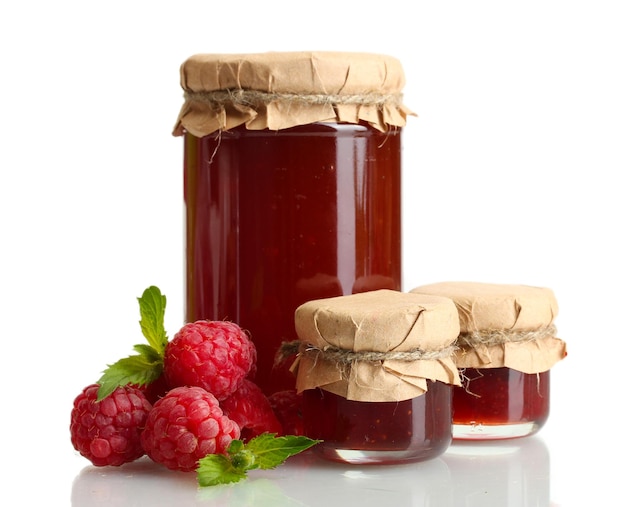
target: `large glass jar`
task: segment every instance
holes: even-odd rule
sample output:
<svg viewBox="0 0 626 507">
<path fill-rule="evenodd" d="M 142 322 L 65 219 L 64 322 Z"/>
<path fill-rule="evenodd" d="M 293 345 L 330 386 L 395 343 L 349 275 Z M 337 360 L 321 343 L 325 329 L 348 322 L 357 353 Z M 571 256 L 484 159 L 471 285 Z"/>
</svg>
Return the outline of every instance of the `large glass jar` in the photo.
<svg viewBox="0 0 626 507">
<path fill-rule="evenodd" d="M 293 317 L 296 307 L 309 300 L 384 288 L 401 289 L 401 129 L 407 113 L 397 100 L 404 78 L 396 60 L 376 55 L 332 53 L 272 53 L 256 55 L 196 55 L 183 64 L 181 75 L 187 98 L 175 133 L 184 136 L 184 194 L 186 209 L 186 321 L 231 319 L 249 332 L 258 349 L 256 382 L 267 394 L 295 387 L 289 359 L 276 364 L 282 344 L 296 340 Z M 390 76 L 384 77 L 380 68 L 388 64 Z"/>
<path fill-rule="evenodd" d="M 299 305 L 309 300 L 383 288 L 400 289 L 401 277 L 400 194 L 400 131 L 382 133 L 366 125 L 316 123 L 275 132 L 265 130 L 251 131 L 239 126 L 231 131 L 199 138 L 187 134 L 185 138 L 185 195 L 187 223 L 186 320 L 230 319 L 249 331 L 258 351 L 256 381 L 268 393 L 293 387 L 294 376 L 287 370 L 288 362 L 278 369 L 273 366 L 281 342 L 296 340 L 293 315 Z"/>
<path fill-rule="evenodd" d="M 451 404 L 452 386 L 461 384 L 452 357 L 454 349 L 451 345 L 458 335 L 459 323 L 455 306 L 449 299 L 383 290 L 306 302 L 296 310 L 296 328 L 302 344 L 297 366 L 297 389 L 303 393 L 303 412 L 304 434 L 322 441 L 313 449 L 323 457 L 335 461 L 357 464 L 387 464 L 422 461 L 434 458 L 445 452 L 452 439 L 452 419 Z"/>
<path fill-rule="evenodd" d="M 456 343 L 459 349 L 454 358 L 460 373 L 463 385 L 453 388 L 453 438 L 461 440 L 492 440 L 528 436 L 540 430 L 548 419 L 550 406 L 550 368 L 566 355 L 565 343 L 557 337 L 553 322 L 558 312 L 558 306 L 552 290 L 546 288 L 529 286 L 464 282 L 446 282 L 415 288 L 412 293 L 437 295 L 451 298 L 458 308 L 460 320 L 460 333 Z"/>
</svg>

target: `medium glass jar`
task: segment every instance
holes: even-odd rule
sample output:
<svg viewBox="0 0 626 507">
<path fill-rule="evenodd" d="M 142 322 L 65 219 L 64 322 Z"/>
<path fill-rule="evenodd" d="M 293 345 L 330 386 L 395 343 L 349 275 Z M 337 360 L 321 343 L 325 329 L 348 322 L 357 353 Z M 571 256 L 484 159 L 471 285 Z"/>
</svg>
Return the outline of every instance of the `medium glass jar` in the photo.
<svg viewBox="0 0 626 507">
<path fill-rule="evenodd" d="M 453 390 L 453 438 L 461 440 L 487 440 L 522 437 L 534 434 L 542 428 L 548 419 L 550 407 L 550 368 L 566 355 L 565 343 L 557 337 L 553 321 L 559 311 L 552 290 L 538 287 L 460 282 L 451 282 L 418 287 L 411 293 L 432 294 L 452 298 L 459 311 L 461 331 L 456 343 L 459 349 L 454 359 L 460 371 L 462 384 Z"/>
<path fill-rule="evenodd" d="M 323 440 L 315 448 L 316 452 L 329 460 L 359 464 L 387 464 L 422 461 L 434 458 L 444 453 L 452 441 L 452 417 L 450 408 L 452 399 L 452 386 L 439 382 L 428 381 L 428 390 L 422 395 L 408 400 L 388 402 L 370 402 L 352 401 L 319 388 L 303 391 L 303 419 L 305 423 L 305 434 L 311 438 Z"/>
<path fill-rule="evenodd" d="M 453 349 L 450 345 L 458 335 L 458 317 L 453 302 L 444 298 L 406 294 L 385 289 L 366 293 L 307 302 L 296 310 L 296 326 L 302 345 L 297 365 L 297 387 L 303 394 L 303 413 L 304 433 L 308 436 L 323 441 L 314 447 L 316 453 L 329 460 L 357 464 L 387 464 L 424 461 L 443 454 L 452 441 L 452 416 L 451 407 L 452 385 L 460 383 L 452 358 Z"/>
<path fill-rule="evenodd" d="M 183 64 L 180 77 L 187 96 L 175 133 L 184 136 L 184 196 L 186 207 L 186 321 L 231 319 L 249 332 L 257 347 L 258 357 L 255 381 L 267 394 L 294 388 L 295 379 L 289 368 L 291 361 L 276 362 L 282 344 L 296 340 L 293 318 L 296 307 L 309 300 L 383 288 L 401 289 L 401 129 L 407 112 L 397 99 L 404 80 L 399 62 L 386 56 L 345 53 L 272 53 L 254 55 L 196 55 Z M 380 70 L 389 65 L 389 77 Z"/>
</svg>

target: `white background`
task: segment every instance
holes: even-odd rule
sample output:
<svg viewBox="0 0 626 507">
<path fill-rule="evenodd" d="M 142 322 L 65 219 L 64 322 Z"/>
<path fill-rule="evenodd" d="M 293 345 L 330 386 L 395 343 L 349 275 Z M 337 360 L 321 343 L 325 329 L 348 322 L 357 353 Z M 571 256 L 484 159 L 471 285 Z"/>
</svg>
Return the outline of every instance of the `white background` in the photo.
<svg viewBox="0 0 626 507">
<path fill-rule="evenodd" d="M 5 1 L 0 8 L 0 325 L 2 336 L 0 455 L 5 468 L 0 496 L 18 494 L 28 506 L 42 500 L 69 506 L 73 480 L 88 463 L 74 453 L 68 437 L 71 402 L 84 386 L 97 379 L 105 365 L 131 352 L 132 345 L 141 341 L 136 299 L 147 285 L 158 285 L 168 297 L 166 325 L 171 336 L 183 322 L 182 140 L 170 134 L 183 99 L 178 80 L 179 65 L 193 53 L 315 49 L 389 53 L 401 59 L 407 76 L 405 101 L 419 116 L 410 119 L 404 135 L 404 288 L 448 279 L 538 285 L 553 288 L 562 309 L 556 322 L 570 355 L 553 369 L 552 414 L 541 435 L 551 451 L 551 505 L 585 505 L 594 497 L 614 500 L 596 505 L 620 505 L 624 449 L 621 412 L 624 345 L 624 171 L 626 167 L 626 13 L 623 2 L 606 0 L 446 1 L 284 1 L 77 2 Z"/>
</svg>

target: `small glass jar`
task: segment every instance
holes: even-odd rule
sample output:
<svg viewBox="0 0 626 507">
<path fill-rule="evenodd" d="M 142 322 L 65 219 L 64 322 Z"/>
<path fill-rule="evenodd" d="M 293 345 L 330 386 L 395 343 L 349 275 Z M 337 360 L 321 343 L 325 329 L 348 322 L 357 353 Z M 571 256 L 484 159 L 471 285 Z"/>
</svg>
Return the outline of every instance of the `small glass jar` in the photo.
<svg viewBox="0 0 626 507">
<path fill-rule="evenodd" d="M 454 304 L 449 299 L 409 294 L 387 290 L 378 290 L 365 293 L 307 302 L 296 310 L 296 326 L 302 345 L 297 365 L 297 387 L 303 394 L 303 419 L 305 435 L 323 441 L 313 449 L 322 457 L 335 461 L 356 464 L 387 464 L 422 461 L 434 458 L 445 452 L 452 439 L 452 420 L 451 405 L 452 385 L 460 383 L 452 358 L 453 349 L 450 345 L 458 334 L 458 318 Z"/>
<path fill-rule="evenodd" d="M 454 429 L 455 439 L 492 439 L 525 436 L 536 433 L 547 421 L 550 409 L 550 370 L 533 374 L 526 373 L 507 367 L 498 368 L 463 368 L 462 378 L 463 386 L 454 390 Z"/>
<path fill-rule="evenodd" d="M 534 434 L 541 429 L 548 419 L 550 406 L 550 368 L 566 355 L 565 343 L 557 337 L 553 321 L 558 311 L 557 303 L 551 290 L 545 288 L 525 286 L 457 282 L 434 284 L 413 289 L 411 293 L 434 294 L 451 298 L 459 310 L 461 332 L 457 341 L 458 350 L 454 359 L 461 373 L 462 386 L 455 387 L 453 395 L 453 438 L 461 440 L 486 440 L 522 437 Z"/>
<path fill-rule="evenodd" d="M 401 289 L 401 130 L 409 111 L 399 101 L 404 78 L 399 61 L 379 54 L 323 53 L 277 53 L 242 55 L 195 55 L 183 64 L 180 77 L 187 96 L 174 134 L 184 135 L 184 195 L 186 207 L 186 321 L 231 319 L 249 332 L 258 349 L 256 381 L 266 394 L 294 388 L 295 379 L 289 368 L 291 361 L 275 361 L 283 343 L 297 340 L 293 319 L 294 310 L 305 301 L 383 288 Z"/>
</svg>

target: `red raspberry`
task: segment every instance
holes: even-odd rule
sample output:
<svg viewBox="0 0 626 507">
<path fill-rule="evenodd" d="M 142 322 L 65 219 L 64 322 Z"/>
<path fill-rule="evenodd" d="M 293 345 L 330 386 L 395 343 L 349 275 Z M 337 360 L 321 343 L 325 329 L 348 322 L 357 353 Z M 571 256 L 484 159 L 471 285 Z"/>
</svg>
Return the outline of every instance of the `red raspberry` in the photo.
<svg viewBox="0 0 626 507">
<path fill-rule="evenodd" d="M 305 436 L 303 423 L 302 410 L 302 395 L 300 395 L 294 390 L 286 390 L 273 393 L 268 398 L 269 402 L 282 426 L 285 434 L 301 436 Z"/>
<path fill-rule="evenodd" d="M 167 381 L 171 387 L 188 386 L 196 386 L 201 387 L 213 394 L 220 401 L 232 394 L 251 370 L 256 361 L 256 350 L 254 344 L 237 324 L 224 321 L 199 321 L 185 325 L 166 346 L 164 358 L 164 371 Z"/>
<path fill-rule="evenodd" d="M 242 385 L 229 397 L 220 403 L 225 414 L 233 420 L 240 426 L 242 439 L 246 441 L 265 432 L 282 434 L 282 426 L 273 411 L 267 398 L 260 388 L 255 383 L 245 378 Z"/>
<path fill-rule="evenodd" d="M 97 401 L 98 384 L 93 384 L 88 386 L 75 398 L 71 415 L 70 433 L 73 446 L 82 455 L 88 459 L 96 466 L 119 465 L 136 460 L 144 454 L 140 439 L 140 434 L 145 424 L 151 405 L 141 391 L 131 386 L 119 387 L 111 394 L 99 402 Z"/>
<path fill-rule="evenodd" d="M 166 394 L 169 389 L 169 387 L 165 378 L 163 374 L 154 381 L 148 384 L 140 386 L 133 386 L 136 387 L 141 391 L 142 391 L 150 403 L 153 404 Z"/>
<path fill-rule="evenodd" d="M 239 426 L 224 414 L 217 399 L 201 387 L 179 387 L 171 390 L 155 404 L 147 419 L 144 431 L 141 435 L 141 441 L 146 453 L 152 460 L 173 470 L 192 471 L 196 469 L 198 460 L 210 454 L 224 454 L 233 439 L 238 439 L 240 434 Z"/>
</svg>

